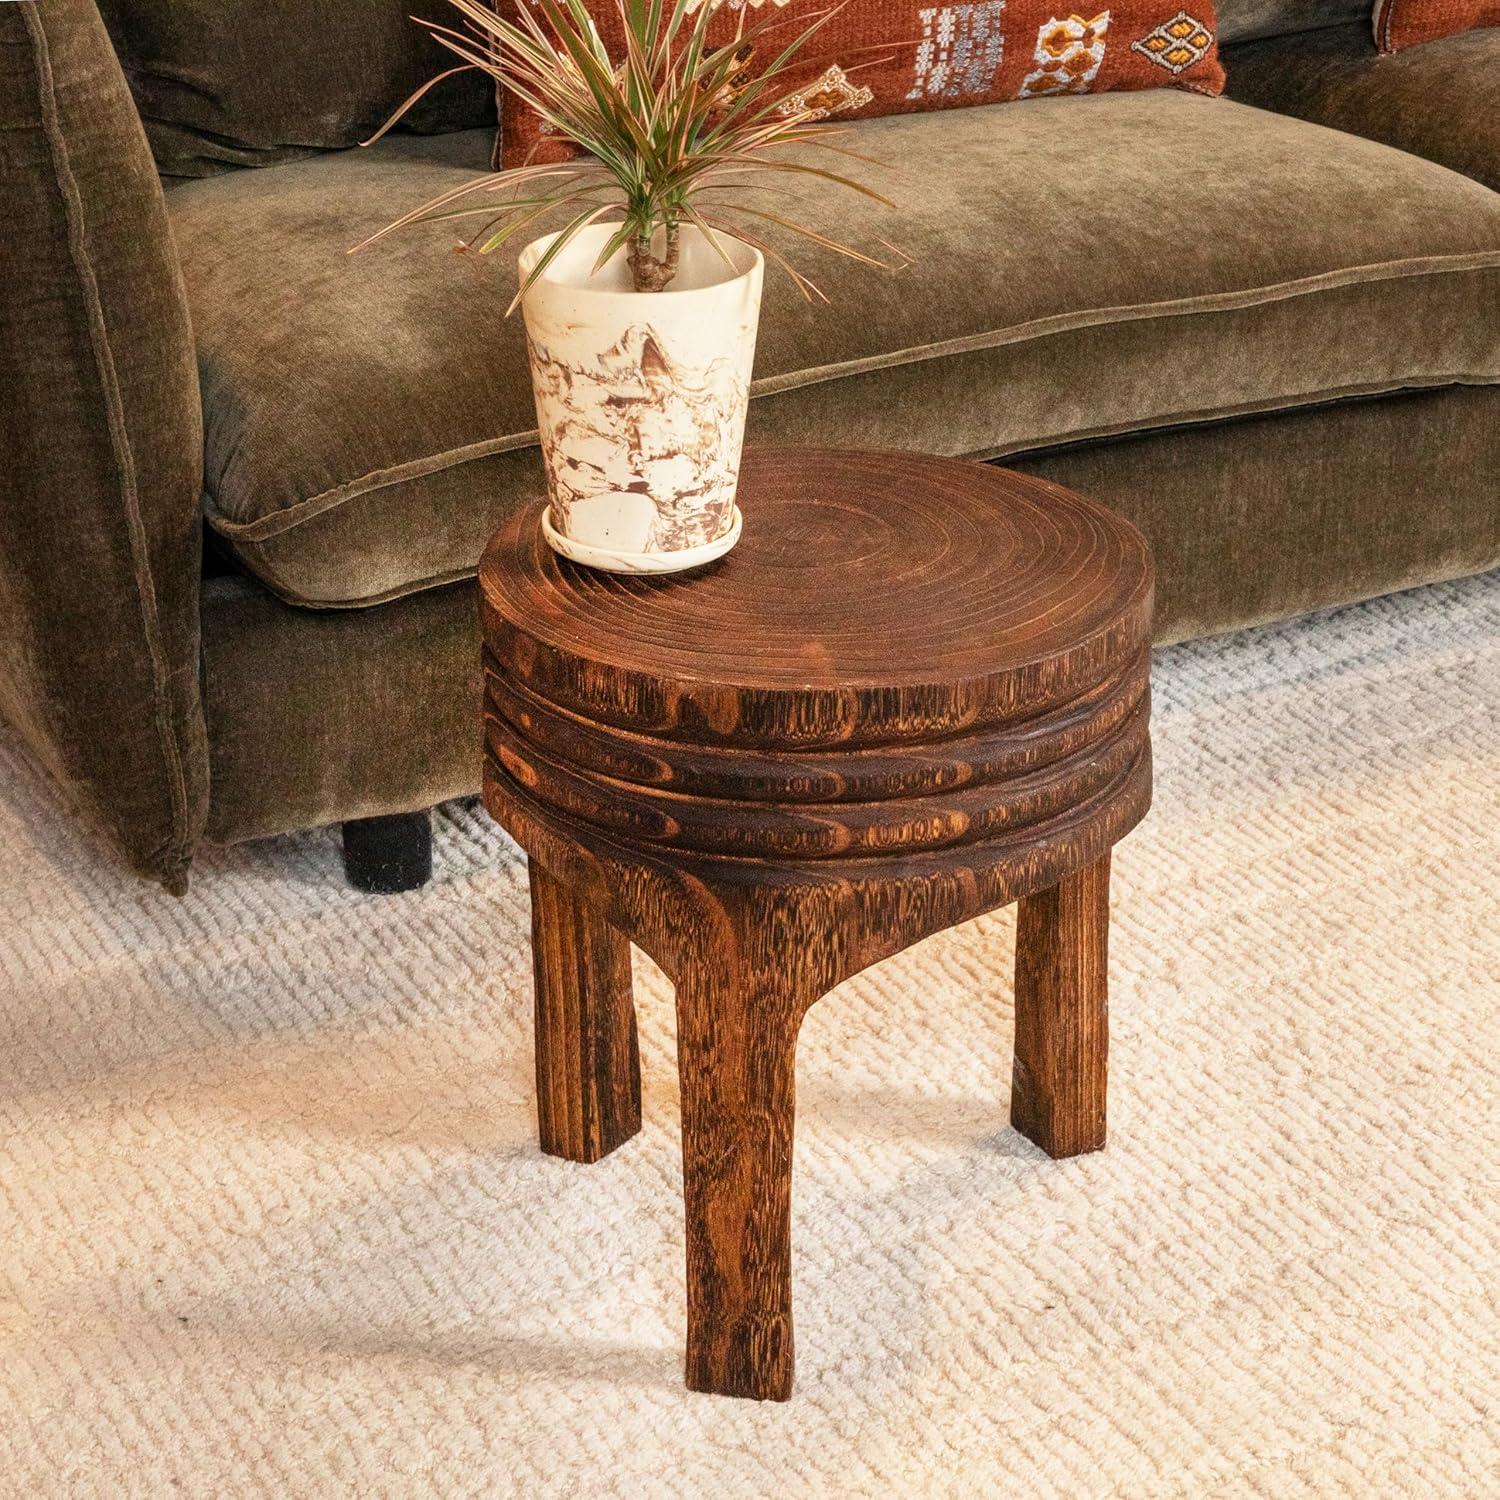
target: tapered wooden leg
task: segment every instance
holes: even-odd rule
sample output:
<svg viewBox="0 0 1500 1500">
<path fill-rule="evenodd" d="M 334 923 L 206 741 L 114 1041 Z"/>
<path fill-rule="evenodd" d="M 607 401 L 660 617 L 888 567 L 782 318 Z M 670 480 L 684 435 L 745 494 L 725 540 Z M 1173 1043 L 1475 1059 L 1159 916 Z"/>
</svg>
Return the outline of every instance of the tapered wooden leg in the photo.
<svg viewBox="0 0 1500 1500">
<path fill-rule="evenodd" d="M 790 1199 L 794 1120 L 794 1060 L 797 1023 L 781 996 L 737 992 L 733 978 L 695 974 L 679 984 L 677 997 L 687 1243 L 687 1385 L 697 1391 L 767 1400 L 785 1400 L 791 1395 L 794 1361 L 790 1267 Z"/>
<path fill-rule="evenodd" d="M 629 942 L 594 910 L 532 860 L 530 866 L 537 1092 L 540 1145 L 544 1152 L 578 1162 L 595 1162 L 639 1132 L 641 1121 L 639 1055 L 632 992 Z"/>
<path fill-rule="evenodd" d="M 1107 950 L 1110 858 L 1106 856 L 1050 889 L 1023 899 L 1019 907 L 1015 994 L 1015 1050 L 1011 1112 L 1013 1125 L 1055 1159 L 1102 1149 L 1106 1138 L 1108 1026 Z"/>
</svg>

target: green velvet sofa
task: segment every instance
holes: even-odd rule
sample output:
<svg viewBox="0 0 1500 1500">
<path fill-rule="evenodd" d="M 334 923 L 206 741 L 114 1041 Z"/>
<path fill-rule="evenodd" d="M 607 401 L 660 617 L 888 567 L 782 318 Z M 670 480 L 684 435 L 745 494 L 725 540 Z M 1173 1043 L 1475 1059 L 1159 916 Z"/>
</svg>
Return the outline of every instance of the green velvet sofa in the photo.
<svg viewBox="0 0 1500 1500">
<path fill-rule="evenodd" d="M 540 483 L 521 326 L 504 318 L 512 267 L 447 256 L 442 229 L 406 234 L 352 259 L 344 251 L 387 219 L 487 165 L 488 129 L 390 136 L 371 149 L 259 151 L 215 129 L 213 174 L 169 183 L 149 82 L 117 61 L 132 0 L 113 0 L 108 31 L 93 0 L 0 3 L 0 527 L 0 714 L 133 868 L 181 892 L 196 847 L 341 822 L 347 830 L 418 829 L 431 804 L 478 789 L 480 774 L 474 569 L 487 534 Z M 896 215 L 808 187 L 799 217 L 896 239 L 915 264 L 897 276 L 802 252 L 831 304 L 812 307 L 769 278 L 749 439 L 922 449 L 999 460 L 1099 497 L 1144 528 L 1159 556 L 1161 641 L 1226 630 L 1500 565 L 1500 193 L 1495 192 L 1500 31 L 1477 32 L 1384 61 L 1373 55 L 1364 0 L 1221 0 L 1230 98 L 1171 91 L 1056 99 L 871 121 L 858 126 L 859 148 L 889 163 Z"/>
</svg>

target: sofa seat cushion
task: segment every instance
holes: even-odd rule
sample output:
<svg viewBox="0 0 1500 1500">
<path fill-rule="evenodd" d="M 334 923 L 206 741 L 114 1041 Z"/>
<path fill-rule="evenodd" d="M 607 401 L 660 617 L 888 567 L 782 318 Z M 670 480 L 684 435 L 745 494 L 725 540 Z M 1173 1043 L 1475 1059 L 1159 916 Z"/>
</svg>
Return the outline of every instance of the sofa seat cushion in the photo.
<svg viewBox="0 0 1500 1500">
<path fill-rule="evenodd" d="M 907 271 L 888 275 L 812 247 L 788 247 L 831 301 L 810 306 L 784 279 L 768 275 L 749 436 L 992 456 L 1071 441 L 1402 389 L 1500 381 L 1500 195 L 1402 152 L 1232 103 L 1164 89 L 889 118 L 853 127 L 858 149 L 893 165 L 885 179 L 899 213 L 810 180 L 785 212 L 869 242 L 884 232 L 913 258 Z M 486 157 L 487 132 L 387 142 L 369 150 L 189 184 L 168 195 L 201 355 L 208 518 L 247 566 L 290 602 L 365 605 L 472 573 L 490 531 L 542 482 L 521 319 L 501 316 L 514 288 L 514 261 L 452 256 L 444 226 L 409 231 L 352 258 L 345 249 L 403 209 L 459 182 Z"/>
<path fill-rule="evenodd" d="M 1244 44 L 1229 52 L 1229 94 L 1244 102 L 1360 135 L 1422 156 L 1500 190 L 1500 29 L 1477 29 L 1384 57 L 1378 52 L 1368 23 Z"/>
</svg>

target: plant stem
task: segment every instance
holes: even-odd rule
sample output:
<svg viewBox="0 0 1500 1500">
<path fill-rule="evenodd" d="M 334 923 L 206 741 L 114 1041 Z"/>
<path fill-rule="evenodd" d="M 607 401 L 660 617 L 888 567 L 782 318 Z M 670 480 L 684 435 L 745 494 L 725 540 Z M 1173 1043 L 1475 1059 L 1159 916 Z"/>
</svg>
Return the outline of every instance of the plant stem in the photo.
<svg viewBox="0 0 1500 1500">
<path fill-rule="evenodd" d="M 665 224 L 665 251 L 660 259 L 655 256 L 652 249 L 652 235 L 648 233 L 631 239 L 628 247 L 627 258 L 631 271 L 635 292 L 658 292 L 664 290 L 674 278 L 677 270 L 679 225 L 674 220 Z"/>
</svg>

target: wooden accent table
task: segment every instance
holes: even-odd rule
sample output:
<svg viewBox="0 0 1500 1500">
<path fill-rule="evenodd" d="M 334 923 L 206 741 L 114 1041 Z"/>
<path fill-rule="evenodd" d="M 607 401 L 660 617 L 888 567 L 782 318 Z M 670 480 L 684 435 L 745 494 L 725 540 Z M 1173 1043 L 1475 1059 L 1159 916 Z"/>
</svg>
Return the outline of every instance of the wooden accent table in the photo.
<svg viewBox="0 0 1500 1500">
<path fill-rule="evenodd" d="M 687 1382 L 692 1389 L 774 1400 L 790 1395 L 793 1369 L 789 1215 L 796 1033 L 808 1008 L 843 979 L 937 931 L 1019 899 L 1012 1123 L 1055 1158 L 1105 1144 L 1109 850 L 1150 805 L 1148 668 L 1153 566 L 1145 539 L 1116 514 L 1051 484 L 975 463 L 887 453 L 761 449 L 746 452 L 739 495 L 745 535 L 728 557 L 698 572 L 650 579 L 592 572 L 555 557 L 540 533 L 540 502 L 515 516 L 492 540 L 481 567 L 486 663 L 486 806 L 531 856 L 539 1127 L 544 1152 L 594 1162 L 640 1129 L 639 1069 L 627 939 L 640 945 L 676 983 L 687 1234 Z"/>
</svg>

